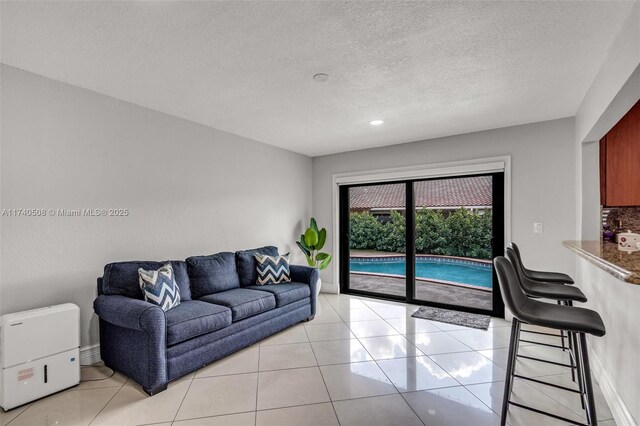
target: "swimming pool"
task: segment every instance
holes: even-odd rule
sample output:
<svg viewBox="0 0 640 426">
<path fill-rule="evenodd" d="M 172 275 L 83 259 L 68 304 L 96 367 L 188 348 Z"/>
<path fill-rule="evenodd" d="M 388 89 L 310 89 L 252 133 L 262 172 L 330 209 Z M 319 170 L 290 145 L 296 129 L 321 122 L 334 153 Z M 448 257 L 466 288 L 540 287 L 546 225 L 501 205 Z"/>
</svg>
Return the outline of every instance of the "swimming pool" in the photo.
<svg viewBox="0 0 640 426">
<path fill-rule="evenodd" d="M 416 257 L 416 278 L 432 279 L 488 288 L 492 288 L 492 267 L 490 263 L 478 262 L 460 259 L 439 257 L 421 257 Z M 406 272 L 405 257 L 351 257 L 350 262 L 350 271 L 396 275 L 404 276 Z"/>
</svg>

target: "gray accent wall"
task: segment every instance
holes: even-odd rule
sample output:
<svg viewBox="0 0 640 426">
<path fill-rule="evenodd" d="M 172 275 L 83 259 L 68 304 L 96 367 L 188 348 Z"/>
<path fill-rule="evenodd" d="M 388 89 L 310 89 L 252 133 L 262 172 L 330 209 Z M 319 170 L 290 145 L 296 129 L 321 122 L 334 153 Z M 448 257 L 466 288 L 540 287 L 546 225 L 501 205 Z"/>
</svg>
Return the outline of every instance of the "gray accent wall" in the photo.
<svg viewBox="0 0 640 426">
<path fill-rule="evenodd" d="M 81 335 L 82 347 L 98 343 L 97 319 L 93 313 L 92 302 L 96 294 L 96 281 L 106 263 L 122 260 L 165 260 L 273 244 L 283 252 L 291 251 L 295 263 L 305 262 L 294 243 L 311 213 L 311 158 L 270 146 L 3 65 L 1 71 L 1 147 L 0 204 L 2 209 L 129 209 L 128 216 L 85 217 L 52 215 L 41 217 L 1 217 L 0 310 L 6 313 L 67 302 L 75 303 L 81 307 Z"/>
<path fill-rule="evenodd" d="M 576 165 L 574 149 L 574 118 L 555 120 L 385 147 L 350 152 L 313 158 L 313 212 L 320 225 L 327 227 L 328 233 L 327 247 L 332 247 L 333 241 L 332 214 L 333 209 L 332 178 L 334 174 L 400 167 L 425 165 L 511 155 L 512 181 L 511 208 L 512 238 L 522 249 L 526 265 L 533 268 L 563 271 L 570 274 L 575 273 L 575 261 L 569 251 L 561 246 L 561 241 L 576 239 L 575 219 L 576 215 Z M 333 270 L 338 263 L 333 263 L 322 275 L 323 282 L 332 282 Z M 543 234 L 533 234 L 533 222 L 543 222 Z"/>
</svg>

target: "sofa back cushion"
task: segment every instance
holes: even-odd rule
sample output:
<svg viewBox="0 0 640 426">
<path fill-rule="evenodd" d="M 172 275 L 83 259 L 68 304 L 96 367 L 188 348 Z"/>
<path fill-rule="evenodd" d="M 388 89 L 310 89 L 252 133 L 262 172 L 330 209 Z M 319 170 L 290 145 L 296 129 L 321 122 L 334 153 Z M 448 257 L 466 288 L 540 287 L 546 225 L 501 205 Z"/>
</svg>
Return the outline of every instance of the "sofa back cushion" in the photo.
<svg viewBox="0 0 640 426">
<path fill-rule="evenodd" d="M 166 263 L 170 262 L 174 272 L 175 280 L 180 292 L 180 298 L 182 301 L 191 300 L 191 296 L 189 276 L 187 272 L 187 264 L 183 261 L 129 261 L 112 263 L 105 265 L 102 281 L 102 294 L 109 295 L 122 295 L 133 298 L 143 300 L 144 296 L 140 287 L 138 269 L 141 268 L 147 270 L 157 270 L 163 267 Z"/>
<path fill-rule="evenodd" d="M 278 251 L 277 247 L 271 246 L 265 246 L 265 247 L 235 252 L 237 268 L 240 284 L 243 287 L 254 285 L 256 285 L 258 276 L 257 269 L 257 262 L 255 258 L 256 254 L 261 255 L 278 256 Z"/>
<path fill-rule="evenodd" d="M 186 259 L 187 267 L 191 285 L 191 294 L 195 300 L 207 295 L 240 287 L 234 252 L 223 252 L 212 255 L 204 256 L 194 256 Z"/>
</svg>

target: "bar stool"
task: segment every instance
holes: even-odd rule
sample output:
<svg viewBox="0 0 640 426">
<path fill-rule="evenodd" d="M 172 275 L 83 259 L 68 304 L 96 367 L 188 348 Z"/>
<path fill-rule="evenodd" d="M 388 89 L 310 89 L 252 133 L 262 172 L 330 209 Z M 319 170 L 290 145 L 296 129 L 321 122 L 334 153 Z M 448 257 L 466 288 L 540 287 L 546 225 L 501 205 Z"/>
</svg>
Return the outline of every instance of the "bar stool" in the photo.
<svg viewBox="0 0 640 426">
<path fill-rule="evenodd" d="M 527 296 L 520 285 L 515 269 L 509 260 L 503 257 L 495 257 L 494 265 L 500 286 L 500 290 L 506 305 L 514 316 L 512 326 L 501 418 L 501 425 L 505 426 L 509 404 L 555 418 L 573 424 L 584 425 L 578 422 L 519 403 L 510 400 L 515 372 L 515 364 L 519 335 L 522 324 L 529 324 L 576 333 L 576 348 L 578 364 L 578 379 L 582 384 L 580 391 L 553 384 L 540 380 L 518 376 L 523 379 L 537 382 L 580 394 L 585 408 L 588 426 L 597 425 L 597 416 L 586 339 L 586 334 L 597 336 L 604 336 L 606 332 L 604 324 L 599 314 L 592 310 L 576 307 L 557 305 L 538 301 Z"/>
<path fill-rule="evenodd" d="M 527 269 L 524 265 L 522 261 L 521 253 L 517 245 L 512 242 L 511 245 L 514 251 L 517 258 L 519 264 L 523 271 L 525 276 L 531 280 L 545 282 L 549 283 L 566 284 L 574 284 L 574 280 L 568 275 L 563 273 L 557 272 L 539 271 Z"/>
<path fill-rule="evenodd" d="M 574 301 L 583 303 L 587 301 L 587 298 L 581 290 L 575 286 L 568 286 L 536 281 L 527 278 L 517 256 L 516 251 L 511 247 L 506 247 L 506 256 L 511 263 L 515 271 L 522 289 L 528 297 L 549 299 L 568 306 L 572 306 Z M 564 351 L 567 347 L 565 345 L 565 338 L 568 338 L 568 344 L 570 357 L 572 380 L 576 381 L 575 370 L 577 366 L 574 348 L 576 347 L 575 336 L 572 332 L 565 337 L 563 330 L 560 332 L 561 346 L 530 340 L 520 339 L 519 342 L 524 342 L 560 348 Z M 520 331 L 540 335 L 558 336 L 559 335 L 543 332 L 523 329 Z M 517 355 L 521 357 L 543 362 L 558 364 L 544 359 Z M 565 366 L 565 364 L 559 364 Z"/>
<path fill-rule="evenodd" d="M 535 280 L 528 277 L 515 248 L 511 247 L 505 248 L 506 256 L 509 260 L 514 268 L 518 277 L 523 290 L 527 296 L 531 297 L 546 298 L 558 301 L 571 301 L 586 302 L 587 298 L 584 294 L 578 287 L 553 284 L 552 283 Z"/>
<path fill-rule="evenodd" d="M 515 257 L 509 259 L 514 267 L 519 267 L 523 275 L 531 281 L 543 282 L 555 284 L 574 284 L 574 280 L 567 274 L 557 272 L 539 271 L 530 270 L 525 267 L 522 258 L 521 253 L 517 245 L 512 242 L 511 245 Z M 561 343 L 564 351 L 566 349 L 564 332 L 561 332 Z M 556 304 L 560 305 L 564 303 L 571 306 L 571 302 L 566 303 L 558 299 Z M 569 346 L 572 346 L 572 340 L 569 338 Z M 529 329 L 524 331 L 532 333 Z"/>
</svg>

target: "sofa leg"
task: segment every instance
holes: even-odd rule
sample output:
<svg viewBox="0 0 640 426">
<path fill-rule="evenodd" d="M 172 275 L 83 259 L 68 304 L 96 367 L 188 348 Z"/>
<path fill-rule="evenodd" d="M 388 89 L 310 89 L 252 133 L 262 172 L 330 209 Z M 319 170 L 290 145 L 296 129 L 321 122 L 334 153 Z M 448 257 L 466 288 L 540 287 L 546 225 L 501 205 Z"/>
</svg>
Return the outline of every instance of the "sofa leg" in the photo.
<svg viewBox="0 0 640 426">
<path fill-rule="evenodd" d="M 313 315 L 309 317 L 304 320 L 306 322 L 308 322 L 314 319 L 315 315 Z"/>
<path fill-rule="evenodd" d="M 166 383 L 162 385 L 150 390 L 146 389 L 143 388 L 144 392 L 151 396 L 155 395 L 167 389 L 168 384 Z"/>
</svg>

